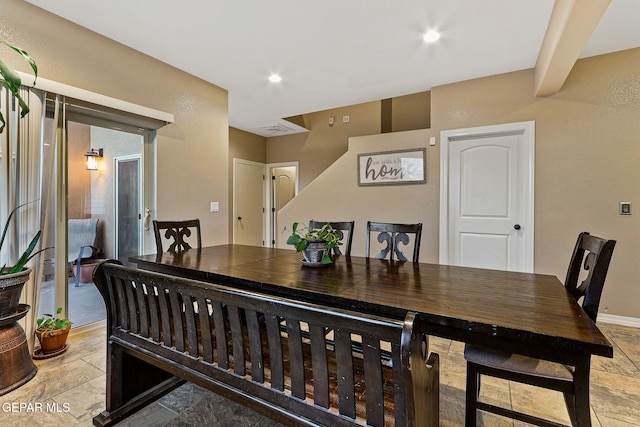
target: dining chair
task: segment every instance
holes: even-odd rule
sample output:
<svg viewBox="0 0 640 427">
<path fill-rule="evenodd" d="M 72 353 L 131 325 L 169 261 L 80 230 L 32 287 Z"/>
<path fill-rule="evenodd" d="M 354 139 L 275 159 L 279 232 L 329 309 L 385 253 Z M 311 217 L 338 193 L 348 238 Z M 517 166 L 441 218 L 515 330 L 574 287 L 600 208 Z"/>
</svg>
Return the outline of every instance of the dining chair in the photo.
<svg viewBox="0 0 640 427">
<path fill-rule="evenodd" d="M 371 247 L 370 242 L 372 232 L 378 232 L 377 241 L 387 245 L 373 258 L 384 259 L 388 256 L 390 260 L 394 260 L 396 256 L 400 262 L 408 260 L 404 254 L 400 249 L 400 244 L 409 245 L 411 241 L 409 235 L 413 235 L 413 252 L 412 261 L 418 263 L 422 228 L 422 223 L 412 224 L 399 224 L 375 222 L 368 221 L 366 232 L 366 257 L 370 258 L 370 251 Z"/>
<path fill-rule="evenodd" d="M 195 230 L 196 236 L 196 248 L 201 249 L 201 240 L 200 221 L 197 219 L 178 221 L 161 221 L 153 220 L 153 224 L 157 251 L 158 255 L 163 252 L 163 236 L 171 242 L 168 248 L 167 252 L 180 252 L 193 247 L 184 239 L 192 235 L 192 230 Z"/>
<path fill-rule="evenodd" d="M 344 256 L 350 256 L 353 236 L 354 221 L 343 222 L 317 221 L 312 219 L 309 223 L 309 229 L 319 229 L 328 223 L 333 230 L 337 231 L 340 236 L 340 240 L 343 244 L 344 252 Z M 333 249 L 334 255 L 340 255 L 343 253 L 338 245 Z M 345 232 L 348 235 L 345 237 Z"/>
<path fill-rule="evenodd" d="M 477 410 L 489 412 L 540 426 L 557 426 L 562 424 L 545 420 L 528 414 L 478 401 L 481 374 L 562 392 L 564 397 L 572 426 L 590 426 L 589 385 L 590 359 L 585 362 L 571 364 L 571 359 L 566 364 L 562 364 L 487 348 L 476 345 L 466 344 L 464 352 L 464 356 L 467 362 L 466 409 L 466 426 L 476 426 Z M 616 241 L 591 236 L 588 232 L 582 232 L 578 238 L 570 262 L 564 286 L 576 301 L 582 300 L 582 307 L 591 320 L 596 321 L 600 299 L 612 254 Z"/>
</svg>

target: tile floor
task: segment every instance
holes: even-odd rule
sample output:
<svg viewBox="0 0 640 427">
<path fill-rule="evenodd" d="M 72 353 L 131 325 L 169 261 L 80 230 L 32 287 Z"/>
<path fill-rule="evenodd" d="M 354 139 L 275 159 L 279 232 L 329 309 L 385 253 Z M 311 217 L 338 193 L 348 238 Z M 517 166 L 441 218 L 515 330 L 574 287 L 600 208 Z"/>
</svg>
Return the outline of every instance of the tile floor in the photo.
<svg viewBox="0 0 640 427">
<path fill-rule="evenodd" d="M 18 427 L 23 426 L 90 426 L 92 417 L 104 409 L 105 368 L 105 330 L 104 321 L 78 330 L 70 338 L 68 351 L 58 358 L 35 362 L 40 370 L 32 380 L 20 388 L 0 397 L 0 426 Z M 593 425 L 603 427 L 640 426 L 640 329 L 601 323 L 600 327 L 614 344 L 614 359 L 595 357 L 592 363 L 591 405 Z M 118 426 L 277 426 L 278 424 L 254 412 L 194 385 L 186 384 L 122 422 Z M 462 426 L 464 419 L 465 366 L 462 354 L 463 344 L 442 339 L 431 338 L 431 349 L 441 355 L 440 426 Z M 494 401 L 518 409 L 526 408 L 531 411 L 567 423 L 568 419 L 562 397 L 552 392 L 522 386 L 504 381 L 487 379 L 483 381 L 482 396 L 488 401 Z M 519 426 L 523 425 L 492 415 L 482 417 L 480 426 Z M 57 410 L 34 412 L 28 408 L 11 412 L 12 405 L 21 403 L 53 408 Z"/>
</svg>

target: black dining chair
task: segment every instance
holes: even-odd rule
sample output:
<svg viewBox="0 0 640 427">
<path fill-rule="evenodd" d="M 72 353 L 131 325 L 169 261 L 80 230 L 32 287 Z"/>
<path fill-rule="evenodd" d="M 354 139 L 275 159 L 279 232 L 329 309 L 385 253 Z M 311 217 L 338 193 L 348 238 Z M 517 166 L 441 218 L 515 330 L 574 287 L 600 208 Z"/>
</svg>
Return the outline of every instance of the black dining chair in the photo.
<svg viewBox="0 0 640 427">
<path fill-rule="evenodd" d="M 466 409 L 466 426 L 476 426 L 477 410 L 489 412 L 540 426 L 556 426 L 561 425 L 528 414 L 478 401 L 481 374 L 558 391 L 563 393 L 572 426 L 591 426 L 589 400 L 589 383 L 590 361 L 586 363 L 562 364 L 516 354 L 508 353 L 475 345 L 466 344 L 464 354 L 467 364 Z M 569 266 L 564 286 L 576 301 L 582 300 L 582 306 L 587 315 L 595 322 L 597 317 L 601 294 L 615 244 L 615 240 L 607 240 L 592 236 L 584 231 L 578 237 Z"/>
<path fill-rule="evenodd" d="M 153 224 L 157 251 L 158 255 L 163 252 L 163 235 L 170 243 L 167 252 L 180 252 L 187 249 L 193 248 L 184 237 L 190 237 L 195 230 L 196 248 L 201 249 L 201 237 L 200 222 L 198 218 L 190 220 L 174 221 L 161 221 L 153 220 Z"/>
<path fill-rule="evenodd" d="M 333 230 L 337 231 L 340 236 L 340 241 L 343 243 L 342 248 L 344 248 L 344 256 L 350 256 L 353 237 L 354 221 L 343 222 L 323 221 L 311 220 L 309 223 L 309 229 L 320 229 L 328 223 Z M 343 251 L 340 249 L 340 245 L 333 248 L 334 255 L 341 255 Z"/>
<path fill-rule="evenodd" d="M 400 244 L 409 245 L 411 241 L 410 235 L 413 235 L 413 250 L 412 261 L 418 263 L 422 228 L 422 223 L 412 224 L 401 224 L 374 222 L 368 221 L 366 232 L 366 257 L 370 258 L 371 242 L 371 233 L 378 232 L 377 241 L 387 245 L 373 258 L 384 259 L 388 257 L 392 261 L 396 256 L 399 261 L 409 261 L 400 248 Z"/>
</svg>

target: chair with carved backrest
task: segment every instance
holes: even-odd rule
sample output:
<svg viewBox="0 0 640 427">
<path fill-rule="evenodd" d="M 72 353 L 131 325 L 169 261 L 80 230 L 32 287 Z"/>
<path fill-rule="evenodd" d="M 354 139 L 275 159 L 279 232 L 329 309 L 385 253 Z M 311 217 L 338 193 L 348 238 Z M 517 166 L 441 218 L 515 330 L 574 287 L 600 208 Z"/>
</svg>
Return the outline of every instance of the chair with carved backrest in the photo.
<svg viewBox="0 0 640 427">
<path fill-rule="evenodd" d="M 370 241 L 372 232 L 378 232 L 377 241 L 387 245 L 373 258 L 384 259 L 388 257 L 392 261 L 396 256 L 399 261 L 409 261 L 401 250 L 400 244 L 407 245 L 412 241 L 409 235 L 413 235 L 413 250 L 412 261 L 418 263 L 422 228 L 422 223 L 412 224 L 398 224 L 374 222 L 368 221 L 366 233 L 366 257 L 370 258 L 371 243 Z"/>
<path fill-rule="evenodd" d="M 309 223 L 309 229 L 319 229 L 328 223 L 333 230 L 337 231 L 340 236 L 340 240 L 343 244 L 342 246 L 338 246 L 332 249 L 335 255 L 340 255 L 344 253 L 345 256 L 350 256 L 353 236 L 354 225 L 354 221 L 343 222 L 317 221 L 312 219 Z"/>
<path fill-rule="evenodd" d="M 572 426 L 590 426 L 589 383 L 590 361 L 572 364 L 570 362 L 563 364 L 486 348 L 476 345 L 467 344 L 464 353 L 467 363 L 466 426 L 476 426 L 477 410 L 481 410 L 542 426 L 562 425 L 530 415 L 478 401 L 481 374 L 562 392 L 566 403 Z M 583 297 L 582 308 L 595 323 L 603 287 L 613 250 L 616 242 L 592 236 L 585 231 L 579 235 L 570 263 L 564 286 L 577 302 Z M 581 277 L 586 275 L 585 279 L 580 283 Z"/>
<path fill-rule="evenodd" d="M 192 220 L 176 221 L 153 221 L 154 230 L 157 252 L 159 254 L 163 252 L 163 237 L 171 241 L 167 251 L 170 252 L 180 252 L 187 249 L 193 248 L 185 238 L 192 236 L 192 229 L 196 234 L 196 248 L 201 249 L 201 239 L 200 222 L 198 218 Z"/>
</svg>

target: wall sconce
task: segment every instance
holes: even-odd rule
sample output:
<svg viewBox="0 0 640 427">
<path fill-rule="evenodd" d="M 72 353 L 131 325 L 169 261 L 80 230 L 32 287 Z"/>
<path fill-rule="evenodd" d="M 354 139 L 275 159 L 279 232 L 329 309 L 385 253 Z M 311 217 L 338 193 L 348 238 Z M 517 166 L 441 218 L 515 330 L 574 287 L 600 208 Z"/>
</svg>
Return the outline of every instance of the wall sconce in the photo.
<svg viewBox="0 0 640 427">
<path fill-rule="evenodd" d="M 87 164 L 86 169 L 89 170 L 98 170 L 98 164 L 99 159 L 103 157 L 103 149 L 101 148 L 97 150 L 96 150 L 92 148 L 85 155 L 87 158 Z"/>
</svg>

